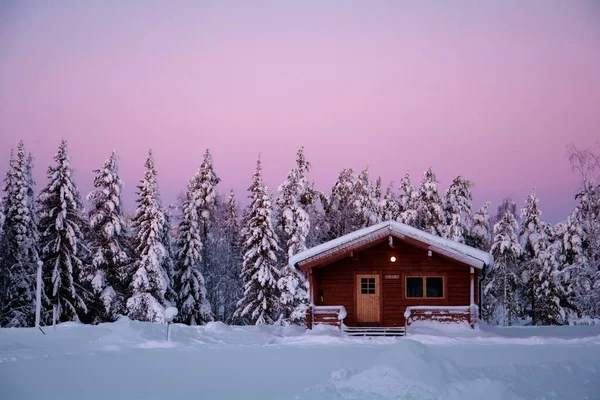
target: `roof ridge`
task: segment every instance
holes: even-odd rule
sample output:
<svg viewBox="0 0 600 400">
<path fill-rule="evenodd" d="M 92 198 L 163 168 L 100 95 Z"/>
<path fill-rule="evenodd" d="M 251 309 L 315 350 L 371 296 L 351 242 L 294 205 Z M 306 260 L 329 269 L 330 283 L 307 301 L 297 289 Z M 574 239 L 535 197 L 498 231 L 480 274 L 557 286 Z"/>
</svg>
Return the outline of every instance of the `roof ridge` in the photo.
<svg viewBox="0 0 600 400">
<path fill-rule="evenodd" d="M 493 258 L 490 253 L 474 248 L 463 243 L 455 242 L 449 239 L 441 237 L 394 220 L 389 220 L 364 228 L 360 229 L 301 252 L 289 258 L 289 266 L 295 266 L 299 263 L 308 260 L 323 257 L 341 247 L 346 246 L 364 238 L 366 236 L 381 230 L 385 232 L 386 226 L 388 235 L 394 234 L 395 235 L 405 236 L 427 245 L 433 250 L 452 258 L 477 268 L 482 268 L 493 265 Z"/>
</svg>

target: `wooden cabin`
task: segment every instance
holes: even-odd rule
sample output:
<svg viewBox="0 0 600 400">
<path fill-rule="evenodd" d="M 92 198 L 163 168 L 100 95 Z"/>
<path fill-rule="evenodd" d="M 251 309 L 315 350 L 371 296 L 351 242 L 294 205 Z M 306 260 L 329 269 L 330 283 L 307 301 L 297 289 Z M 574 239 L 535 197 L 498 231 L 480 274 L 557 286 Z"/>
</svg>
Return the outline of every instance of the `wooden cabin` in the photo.
<svg viewBox="0 0 600 400">
<path fill-rule="evenodd" d="M 354 232 L 302 252 L 290 258 L 290 265 L 306 273 L 310 283 L 310 304 L 307 314 L 306 325 L 309 330 L 316 324 L 323 323 L 343 327 L 348 333 L 379 334 L 394 332 L 403 334 L 405 327 L 418 320 L 433 320 L 443 322 L 466 322 L 472 325 L 477 321 L 479 298 L 479 282 L 485 269 L 492 265 L 493 259 L 489 253 L 433 235 L 401 223 L 388 221 Z"/>
</svg>

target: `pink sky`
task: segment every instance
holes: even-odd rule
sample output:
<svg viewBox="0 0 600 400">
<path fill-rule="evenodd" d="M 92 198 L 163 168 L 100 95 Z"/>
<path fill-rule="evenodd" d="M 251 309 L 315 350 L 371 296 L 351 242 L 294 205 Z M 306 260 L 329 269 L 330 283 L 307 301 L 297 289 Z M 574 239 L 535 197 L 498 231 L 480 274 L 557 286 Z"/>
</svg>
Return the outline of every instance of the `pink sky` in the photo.
<svg viewBox="0 0 600 400">
<path fill-rule="evenodd" d="M 312 176 L 321 190 L 328 190 L 342 168 L 370 166 L 373 175 L 398 182 L 406 168 L 410 168 L 417 182 L 425 169 L 432 165 L 444 191 L 453 177 L 460 174 L 475 181 L 475 206 L 491 199 L 495 207 L 503 196 L 512 195 L 520 204 L 535 186 L 546 218 L 555 223 L 571 211 L 577 180 L 565 156 L 565 145 L 571 141 L 584 148 L 595 144 L 600 138 L 600 6 L 595 1 L 463 2 L 461 7 L 440 2 L 347 1 L 321 2 L 179 2 L 56 2 L 51 6 L 37 2 L 16 1 L 0 3 L 0 173 L 4 174 L 10 149 L 22 138 L 35 156 L 38 189 L 47 183 L 44 174 L 61 138 L 68 139 L 82 194 L 89 192 L 95 170 L 115 147 L 120 155 L 128 208 L 133 206 L 134 193 L 148 147 L 155 151 L 164 203 L 173 202 L 200 163 L 205 148 L 211 149 L 223 193 L 233 188 L 244 197 L 258 154 L 262 154 L 266 182 L 274 190 L 293 165 L 296 150 L 303 145 L 313 166 Z"/>
</svg>

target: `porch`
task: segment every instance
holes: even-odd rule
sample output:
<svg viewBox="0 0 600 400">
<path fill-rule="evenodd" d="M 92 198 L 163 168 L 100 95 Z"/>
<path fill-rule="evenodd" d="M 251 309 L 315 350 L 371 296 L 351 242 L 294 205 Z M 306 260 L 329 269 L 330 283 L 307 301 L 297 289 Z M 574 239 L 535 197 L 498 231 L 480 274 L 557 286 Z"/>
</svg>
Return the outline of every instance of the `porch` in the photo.
<svg viewBox="0 0 600 400">
<path fill-rule="evenodd" d="M 404 315 L 406 323 L 404 327 L 366 326 L 350 327 L 343 324 L 347 314 L 346 310 L 344 306 L 318 306 L 312 305 L 307 308 L 306 323 L 307 329 L 311 329 L 320 324 L 332 326 L 339 328 L 342 336 L 405 336 L 409 326 L 416 322 L 423 321 L 432 321 L 440 323 L 468 323 L 473 329 L 478 319 L 478 308 L 475 304 L 468 306 L 413 306 L 407 307 Z"/>
</svg>

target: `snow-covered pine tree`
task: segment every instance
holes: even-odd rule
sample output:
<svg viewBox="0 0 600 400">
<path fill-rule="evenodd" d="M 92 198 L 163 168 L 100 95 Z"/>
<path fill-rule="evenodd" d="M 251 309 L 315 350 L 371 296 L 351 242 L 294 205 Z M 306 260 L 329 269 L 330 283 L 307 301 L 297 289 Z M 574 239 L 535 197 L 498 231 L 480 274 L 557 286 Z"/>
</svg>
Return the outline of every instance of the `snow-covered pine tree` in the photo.
<svg viewBox="0 0 600 400">
<path fill-rule="evenodd" d="M 542 284 L 538 281 L 544 261 L 540 254 L 547 249 L 549 245 L 549 240 L 546 234 L 545 227 L 541 219 L 542 212 L 539 209 L 539 201 L 534 191 L 528 197 L 525 204 L 521 210 L 521 217 L 522 221 L 519 233 L 519 242 L 522 249 L 523 250 L 519 262 L 519 277 L 522 283 L 521 293 L 519 293 L 522 315 L 530 318 L 535 326 L 541 319 L 540 306 L 537 302 L 538 287 Z"/>
<path fill-rule="evenodd" d="M 398 221 L 411 226 L 416 226 L 417 222 L 417 199 L 418 195 L 410 179 L 410 171 L 407 170 L 400 182 L 400 193 L 398 201 L 400 209 L 400 213 L 397 219 Z"/>
<path fill-rule="evenodd" d="M 329 233 L 323 236 L 322 240 L 326 241 L 334 239 L 348 233 L 355 231 L 358 227 L 356 223 L 357 218 L 352 200 L 354 190 L 355 180 L 354 169 L 343 169 L 340 173 L 333 187 L 329 196 L 322 196 L 322 202 L 324 205 L 325 217 L 324 215 L 325 223 L 322 229 Z"/>
<path fill-rule="evenodd" d="M 161 204 L 152 151 L 149 151 L 145 166 L 146 170 L 143 178 L 138 186 L 137 208 L 132 221 L 132 227 L 135 233 L 136 256 L 135 271 L 131 285 L 131 295 L 126 302 L 127 312 L 130 318 L 144 321 L 165 322 L 164 309 L 170 305 L 165 296 L 170 289 L 171 280 L 169 276 L 170 255 L 164 242 L 167 222 L 166 216 Z"/>
<path fill-rule="evenodd" d="M 88 194 L 87 198 L 91 205 L 91 209 L 89 213 L 91 262 L 94 274 L 91 282 L 99 311 L 95 319 L 99 322 L 106 322 L 115 321 L 119 315 L 124 313 L 128 287 L 126 267 L 130 261 L 129 252 L 126 240 L 126 231 L 121 197 L 123 182 L 119 176 L 116 150 L 111 155 L 103 164 L 102 168 L 95 170 L 94 185 L 94 190 Z"/>
<path fill-rule="evenodd" d="M 200 221 L 197 204 L 204 200 L 196 198 L 203 194 L 202 181 L 194 178 L 190 181 L 183 205 L 183 216 L 179 224 L 178 235 L 176 246 L 176 263 L 177 267 L 176 286 L 179 313 L 177 317 L 179 321 L 190 325 L 199 325 L 213 320 L 211 307 L 206 297 L 206 290 L 204 277 L 201 271 L 202 251 L 203 246 L 201 230 L 203 226 Z"/>
<path fill-rule="evenodd" d="M 279 277 L 279 272 L 276 266 L 276 252 L 280 250 L 272 224 L 272 208 L 271 199 L 267 189 L 262 180 L 262 172 L 261 163 L 259 158 L 249 191 L 250 202 L 244 214 L 241 233 L 243 254 L 242 278 L 244 283 L 244 294 L 237 304 L 237 309 L 234 316 L 254 325 L 271 324 L 277 319 L 278 314 L 279 294 L 277 288 L 277 281 Z"/>
<path fill-rule="evenodd" d="M 48 185 L 42 190 L 38 198 L 39 216 L 39 230 L 41 237 L 40 249 L 45 272 L 44 277 L 46 293 L 51 302 L 57 306 L 58 321 L 79 321 L 88 311 L 86 301 L 91 295 L 84 286 L 82 278 L 83 262 L 82 264 L 83 238 L 82 230 L 85 224 L 82 213 L 83 209 L 79 192 L 74 180 L 75 175 L 68 152 L 67 142 L 63 139 L 54 158 L 56 164 L 49 167 L 47 174 L 49 181 Z"/>
<path fill-rule="evenodd" d="M 400 207 L 397 199 L 394 193 L 393 183 L 389 183 L 391 184 L 387 187 L 385 195 L 381 203 L 381 221 L 393 221 L 397 220 L 400 215 Z"/>
<path fill-rule="evenodd" d="M 442 201 L 437 188 L 437 179 L 431 167 L 424 174 L 416 200 L 416 208 L 417 216 L 416 227 L 426 232 L 441 236 L 444 230 L 445 219 Z"/>
<path fill-rule="evenodd" d="M 519 305 L 517 295 L 520 285 L 519 279 L 517 275 L 517 264 L 522 251 L 516 234 L 517 222 L 513 213 L 506 212 L 502 218 L 496 223 L 493 230 L 494 236 L 491 252 L 494 257 L 494 265 L 488 276 L 484 291 L 484 297 L 483 318 L 489 321 L 499 322 L 503 325 L 510 325 L 519 317 Z"/>
<path fill-rule="evenodd" d="M 22 141 L 18 144 L 16 157 L 12 152 L 5 187 L 5 196 L 2 202 L 6 210 L 4 233 L 0 239 L 0 247 L 4 250 L 0 262 L 1 287 L 0 302 L 0 326 L 17 327 L 24 327 L 33 325 L 34 307 L 35 273 L 36 263 L 39 259 L 38 250 L 39 235 L 36 225 L 37 221 L 34 204 L 34 182 L 32 176 L 33 161 L 31 155 L 27 153 Z"/>
<path fill-rule="evenodd" d="M 471 190 L 473 182 L 458 176 L 453 181 L 446 192 L 445 196 L 444 207 L 446 219 L 446 228 L 444 232 L 445 237 L 460 243 L 464 243 L 469 230 L 469 226 L 472 218 L 472 197 Z"/>
<path fill-rule="evenodd" d="M 488 213 L 490 202 L 486 202 L 472 217 L 472 224 L 465 239 L 465 243 L 470 246 L 485 251 L 489 251 L 491 245 L 490 240 L 490 217 Z"/>
<path fill-rule="evenodd" d="M 376 196 L 375 190 L 369 178 L 368 165 L 360 173 L 354 185 L 351 197 L 351 201 L 354 208 L 354 213 L 356 217 L 356 224 L 357 228 L 364 228 L 378 223 L 379 211 L 378 202 Z"/>
<path fill-rule="evenodd" d="M 285 253 L 284 260 L 306 249 L 306 242 L 310 229 L 310 221 L 308 212 L 305 208 L 312 207 L 305 194 L 312 189 L 306 177 L 310 165 L 305 158 L 303 148 L 297 152 L 296 166 L 289 173 L 286 179 L 279 188 L 279 197 L 275 200 L 278 207 L 278 228 Z M 294 268 L 289 267 L 287 263 L 281 267 L 281 274 L 277 284 L 280 294 L 281 320 L 285 323 L 303 323 L 308 302 L 308 284 L 305 276 Z"/>
</svg>

